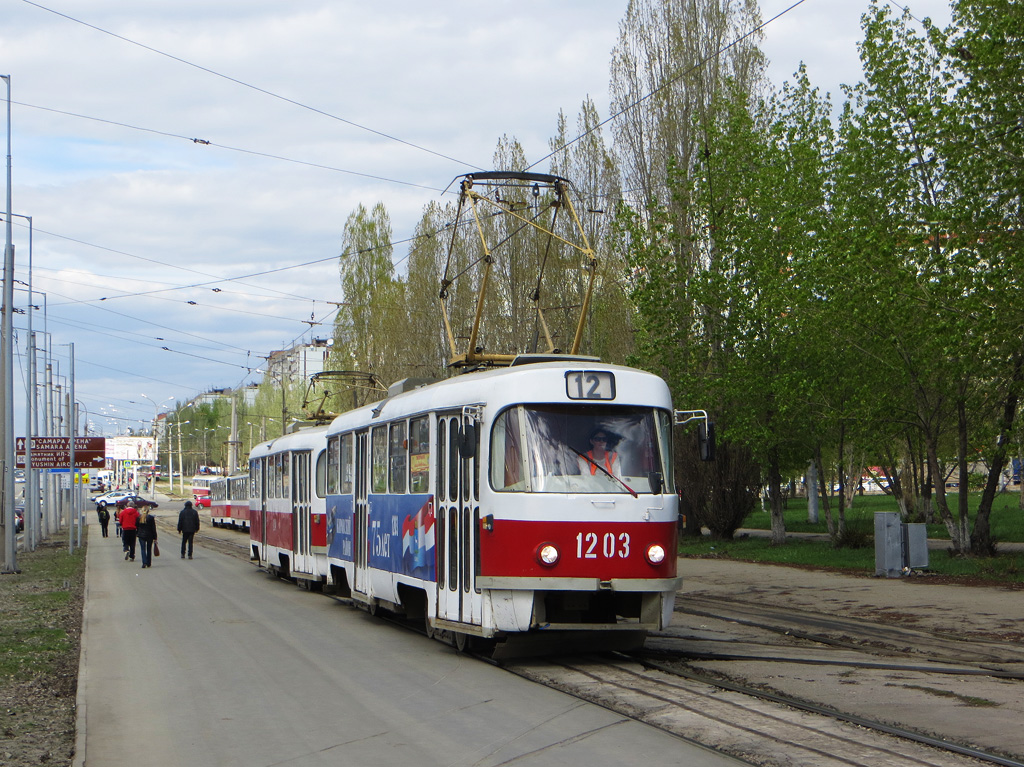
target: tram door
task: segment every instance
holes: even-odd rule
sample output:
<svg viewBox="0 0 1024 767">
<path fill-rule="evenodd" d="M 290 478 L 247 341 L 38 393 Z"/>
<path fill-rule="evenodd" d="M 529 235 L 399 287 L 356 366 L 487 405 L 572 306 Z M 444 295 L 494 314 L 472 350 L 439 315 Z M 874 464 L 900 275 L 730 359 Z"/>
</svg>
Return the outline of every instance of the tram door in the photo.
<svg viewBox="0 0 1024 767">
<path fill-rule="evenodd" d="M 461 413 L 439 417 L 437 427 L 437 469 L 435 495 L 437 500 L 436 531 L 443 543 L 438 549 L 438 617 L 447 620 L 479 624 L 481 620 L 481 596 L 475 584 L 479 511 L 479 483 L 477 458 L 463 458 L 459 448 Z"/>
<path fill-rule="evenodd" d="M 251 463 L 250 512 L 250 538 L 258 541 L 259 561 L 261 565 L 266 563 L 267 522 L 266 458 L 256 460 Z"/>
<path fill-rule="evenodd" d="M 310 520 L 311 506 L 310 451 L 291 452 L 292 464 L 291 468 L 292 480 L 292 505 L 293 555 L 292 570 L 304 573 L 312 572 L 312 558 L 310 550 Z"/>
<path fill-rule="evenodd" d="M 367 554 L 368 504 L 369 470 L 370 463 L 369 446 L 369 431 L 363 431 L 356 434 L 355 443 L 354 506 L 353 544 L 354 576 L 353 590 L 362 593 L 369 593 L 369 580 Z"/>
</svg>

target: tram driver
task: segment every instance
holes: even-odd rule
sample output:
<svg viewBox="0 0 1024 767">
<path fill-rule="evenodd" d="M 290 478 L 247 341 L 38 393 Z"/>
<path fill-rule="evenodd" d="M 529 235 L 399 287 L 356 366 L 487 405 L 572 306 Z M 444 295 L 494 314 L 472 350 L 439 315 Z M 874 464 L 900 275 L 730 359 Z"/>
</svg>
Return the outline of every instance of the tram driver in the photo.
<svg viewBox="0 0 1024 767">
<path fill-rule="evenodd" d="M 583 453 L 578 454 L 579 473 L 584 476 L 594 476 L 603 470 L 612 475 L 621 479 L 622 476 L 619 455 L 615 448 L 619 441 L 617 435 L 607 429 L 599 427 L 592 432 L 589 437 L 590 449 Z"/>
</svg>

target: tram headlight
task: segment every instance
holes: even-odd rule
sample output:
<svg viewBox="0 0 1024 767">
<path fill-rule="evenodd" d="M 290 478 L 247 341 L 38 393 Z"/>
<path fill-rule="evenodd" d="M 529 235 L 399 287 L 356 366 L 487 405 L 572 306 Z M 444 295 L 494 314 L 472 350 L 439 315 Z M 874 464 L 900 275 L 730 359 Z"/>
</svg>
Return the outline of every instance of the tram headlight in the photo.
<svg viewBox="0 0 1024 767">
<path fill-rule="evenodd" d="M 549 567 L 553 567 L 558 561 L 560 557 L 560 553 L 557 547 L 551 543 L 544 543 L 537 548 L 536 555 L 538 561 L 542 566 Z"/>
<path fill-rule="evenodd" d="M 659 565 L 665 560 L 666 552 L 662 545 L 656 543 L 649 546 L 646 552 L 646 558 L 651 565 Z"/>
</svg>

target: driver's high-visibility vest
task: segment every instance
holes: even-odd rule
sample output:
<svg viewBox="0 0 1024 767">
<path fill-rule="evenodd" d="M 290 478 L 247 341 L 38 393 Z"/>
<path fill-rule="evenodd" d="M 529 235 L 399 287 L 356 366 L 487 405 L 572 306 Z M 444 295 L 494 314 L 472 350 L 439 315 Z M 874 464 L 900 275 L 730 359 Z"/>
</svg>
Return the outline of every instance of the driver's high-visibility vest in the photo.
<svg viewBox="0 0 1024 767">
<path fill-rule="evenodd" d="M 614 474 L 612 467 L 614 462 L 617 457 L 617 453 L 609 451 L 606 454 L 604 461 L 605 467 L 609 474 Z M 593 456 L 593 450 L 589 450 L 586 454 L 589 459 L 589 466 L 591 475 L 595 475 L 597 471 L 599 461 Z"/>
</svg>

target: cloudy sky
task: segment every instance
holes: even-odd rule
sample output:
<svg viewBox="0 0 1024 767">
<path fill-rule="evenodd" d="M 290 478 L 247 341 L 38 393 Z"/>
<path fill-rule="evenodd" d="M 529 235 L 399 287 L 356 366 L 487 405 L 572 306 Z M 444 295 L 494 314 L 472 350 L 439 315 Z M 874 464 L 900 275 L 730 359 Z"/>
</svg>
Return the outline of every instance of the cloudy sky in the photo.
<svg viewBox="0 0 1024 767">
<path fill-rule="evenodd" d="M 474 0 L 366 2 L 362 0 L 89 0 L 0 0 L 0 74 L 12 75 L 13 212 L 33 218 L 33 289 L 45 294 L 46 312 L 34 313 L 34 330 L 46 330 L 59 376 L 69 375 L 68 344 L 74 343 L 76 394 L 97 430 L 108 434 L 152 420 L 153 413 L 206 390 L 253 382 L 268 353 L 312 336 L 329 337 L 335 302 L 342 300 L 336 266 L 343 223 L 356 205 L 386 204 L 397 242 L 409 237 L 422 209 L 462 173 L 490 167 L 494 148 L 503 134 L 518 138 L 531 161 L 544 156 L 561 108 L 572 122 L 588 94 L 607 117 L 609 59 L 628 0 Z M 856 47 L 865 0 L 804 0 L 764 29 L 771 80 L 781 84 L 804 60 L 816 85 L 831 92 L 860 78 Z M 28 227 L 16 216 L 17 280 L 28 281 Z M 947 0 L 911 0 L 913 15 L 948 22 Z M 20 349 L 15 368 L 16 395 L 24 398 L 24 313 L 14 320 Z M 798 0 L 761 0 L 766 22 Z M 15 306 L 28 304 L 28 292 L 17 283 Z"/>
</svg>

